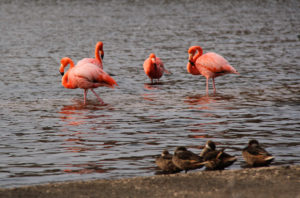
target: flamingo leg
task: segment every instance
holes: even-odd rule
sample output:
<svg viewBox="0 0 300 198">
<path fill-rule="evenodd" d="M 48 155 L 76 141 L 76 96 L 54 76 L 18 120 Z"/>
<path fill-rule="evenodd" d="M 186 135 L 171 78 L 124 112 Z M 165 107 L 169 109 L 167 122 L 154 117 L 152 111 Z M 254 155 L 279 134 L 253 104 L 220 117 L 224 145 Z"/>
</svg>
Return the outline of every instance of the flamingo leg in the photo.
<svg viewBox="0 0 300 198">
<path fill-rule="evenodd" d="M 214 78 L 212 78 L 213 82 L 214 95 L 216 93 L 215 82 Z"/>
<path fill-rule="evenodd" d="M 84 89 L 84 106 L 86 103 L 86 101 L 88 89 Z"/>
<path fill-rule="evenodd" d="M 208 85 L 209 81 L 208 83 L 209 78 L 207 78 L 206 81 L 206 95 L 208 95 Z"/>
<path fill-rule="evenodd" d="M 104 104 L 103 100 L 99 97 L 93 89 L 90 90 L 95 94 L 95 95 L 100 103 L 103 104 Z"/>
</svg>

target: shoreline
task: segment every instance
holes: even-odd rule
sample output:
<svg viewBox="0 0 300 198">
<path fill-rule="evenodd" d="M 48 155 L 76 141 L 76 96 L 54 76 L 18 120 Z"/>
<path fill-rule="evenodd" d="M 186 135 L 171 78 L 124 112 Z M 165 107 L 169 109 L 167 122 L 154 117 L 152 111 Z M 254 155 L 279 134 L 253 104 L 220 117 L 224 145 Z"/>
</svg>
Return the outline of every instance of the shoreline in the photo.
<svg viewBox="0 0 300 198">
<path fill-rule="evenodd" d="M 235 170 L 211 171 L 202 171 L 185 174 L 181 173 L 170 175 L 160 175 L 110 180 L 102 179 L 96 180 L 61 182 L 37 185 L 8 188 L 0 188 L 0 197 L 10 198 L 27 197 L 33 198 L 37 197 L 50 198 L 64 197 L 65 198 L 78 197 L 82 198 L 95 197 L 190 197 L 236 197 L 279 197 L 300 198 L 300 165 L 293 165 L 289 166 L 275 166 L 259 168 L 251 168 Z"/>
</svg>

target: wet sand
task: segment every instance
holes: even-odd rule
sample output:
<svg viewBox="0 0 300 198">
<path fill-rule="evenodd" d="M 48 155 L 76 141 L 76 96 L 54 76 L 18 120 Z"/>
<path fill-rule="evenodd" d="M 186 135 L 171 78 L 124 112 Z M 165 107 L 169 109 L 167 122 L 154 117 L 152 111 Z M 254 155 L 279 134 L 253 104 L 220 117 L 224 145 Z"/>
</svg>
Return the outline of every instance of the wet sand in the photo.
<svg viewBox="0 0 300 198">
<path fill-rule="evenodd" d="M 214 171 L 202 171 L 185 174 L 181 173 L 173 175 L 161 175 L 146 177 L 139 177 L 126 179 L 110 180 L 101 180 L 79 181 L 56 183 L 40 185 L 21 187 L 4 189 L 0 189 L 0 197 L 10 198 L 27 197 L 35 198 L 36 197 L 50 198 L 65 197 L 63 198 L 76 197 L 84 198 L 91 197 L 190 197 L 242 197 L 253 197 L 257 198 L 264 197 L 279 197 L 300 198 L 300 164 L 293 166 L 279 166 L 236 170 Z"/>
</svg>

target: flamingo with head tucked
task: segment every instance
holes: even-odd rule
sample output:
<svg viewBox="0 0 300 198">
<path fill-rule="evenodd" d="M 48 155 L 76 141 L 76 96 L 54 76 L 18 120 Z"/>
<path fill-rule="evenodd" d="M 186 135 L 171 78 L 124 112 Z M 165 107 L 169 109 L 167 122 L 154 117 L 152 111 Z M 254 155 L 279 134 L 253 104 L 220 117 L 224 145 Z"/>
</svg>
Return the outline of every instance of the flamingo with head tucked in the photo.
<svg viewBox="0 0 300 198">
<path fill-rule="evenodd" d="M 113 88 L 117 84 L 113 78 L 111 77 L 98 66 L 96 64 L 88 63 L 83 63 L 79 65 L 74 66 L 74 62 L 69 58 L 65 57 L 61 59 L 61 65 L 59 70 L 62 76 L 62 85 L 66 88 L 70 89 L 74 89 L 79 88 L 84 89 L 84 104 L 86 104 L 86 100 L 87 92 L 90 89 L 95 95 L 101 104 L 104 104 L 103 100 L 99 97 L 93 89 L 101 86 L 105 86 Z M 65 74 L 64 70 L 70 63 L 70 67 L 69 69 Z"/>
<path fill-rule="evenodd" d="M 78 61 L 77 65 L 85 64 L 86 63 L 90 63 L 94 64 L 98 66 L 102 69 L 103 69 L 103 66 L 102 61 L 104 57 L 103 43 L 100 41 L 98 42 L 97 43 L 95 47 L 95 58 L 85 58 L 79 61 Z"/>
<path fill-rule="evenodd" d="M 156 78 L 158 82 L 160 78 L 161 78 L 164 73 L 170 74 L 170 72 L 164 68 L 164 65 L 160 58 L 156 57 L 154 53 L 151 53 L 149 57 L 144 62 L 143 67 L 146 74 L 151 80 L 151 84 L 153 84 L 153 83 Z"/>
<path fill-rule="evenodd" d="M 220 55 L 213 52 L 209 52 L 204 54 L 202 48 L 199 46 L 193 46 L 188 49 L 189 56 L 189 61 L 187 65 L 187 71 L 192 74 L 195 75 L 200 75 L 200 74 L 206 77 L 206 93 L 208 96 L 208 80 L 212 77 L 214 93 L 216 93 L 215 83 L 214 78 L 230 73 L 239 74 L 235 69 L 235 68 L 230 65 L 227 60 Z"/>
</svg>

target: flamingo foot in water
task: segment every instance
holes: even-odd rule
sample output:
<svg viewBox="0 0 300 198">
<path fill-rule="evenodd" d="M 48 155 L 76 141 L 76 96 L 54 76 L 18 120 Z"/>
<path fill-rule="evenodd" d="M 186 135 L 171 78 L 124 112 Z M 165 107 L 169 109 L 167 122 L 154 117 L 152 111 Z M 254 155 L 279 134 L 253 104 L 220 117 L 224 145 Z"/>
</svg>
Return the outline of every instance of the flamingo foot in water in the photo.
<svg viewBox="0 0 300 198">
<path fill-rule="evenodd" d="M 208 79 L 207 77 L 206 82 L 206 95 L 208 96 L 209 95 L 208 90 L 208 82 L 209 84 Z"/>
<path fill-rule="evenodd" d="M 88 90 L 86 89 L 84 89 L 84 106 L 86 103 L 87 94 Z"/>
<path fill-rule="evenodd" d="M 214 94 L 216 94 L 216 90 L 214 77 L 213 79 L 212 77 L 213 84 Z"/>
<path fill-rule="evenodd" d="M 95 95 L 100 103 L 103 105 L 104 104 L 103 100 L 99 97 L 93 89 L 90 90 L 95 94 Z"/>
</svg>

